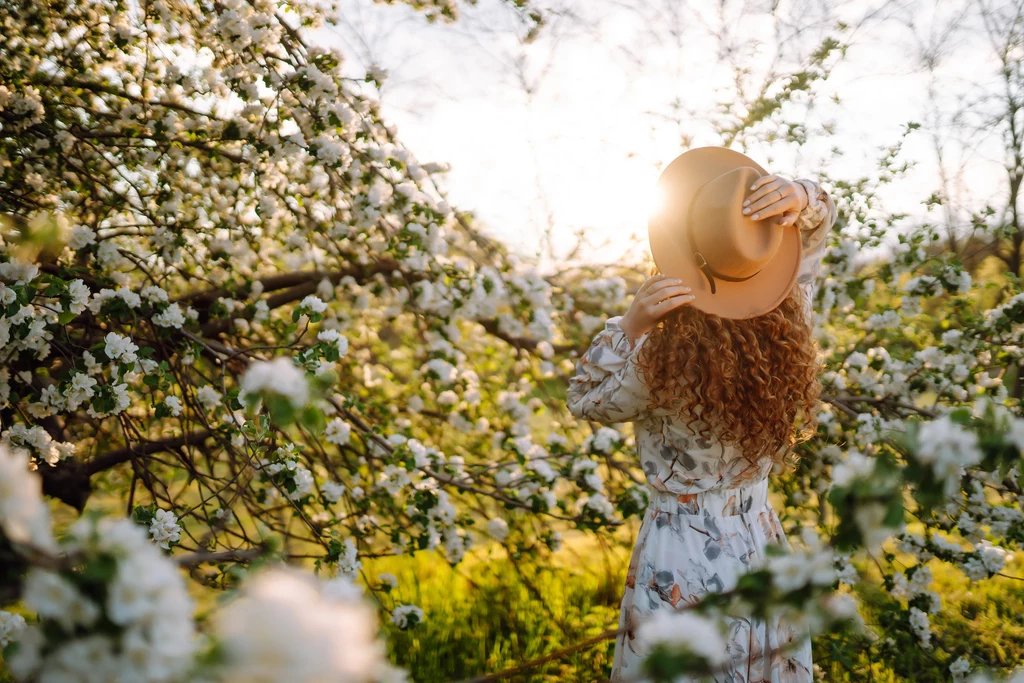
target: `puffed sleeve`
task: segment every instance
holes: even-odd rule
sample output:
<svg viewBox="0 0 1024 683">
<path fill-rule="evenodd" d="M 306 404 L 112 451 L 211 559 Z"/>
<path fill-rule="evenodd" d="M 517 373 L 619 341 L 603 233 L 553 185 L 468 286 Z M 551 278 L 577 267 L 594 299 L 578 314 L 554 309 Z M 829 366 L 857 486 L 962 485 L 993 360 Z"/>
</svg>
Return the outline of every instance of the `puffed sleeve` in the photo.
<svg viewBox="0 0 1024 683">
<path fill-rule="evenodd" d="M 633 421 L 648 409 L 649 391 L 638 374 L 637 357 L 648 333 L 636 340 L 631 340 L 618 325 L 622 316 L 615 316 L 606 320 L 604 328 L 596 334 L 587 350 L 576 363 L 575 376 L 570 379 L 567 395 L 567 405 L 570 412 L 577 417 L 605 424 L 612 424 Z"/>
<path fill-rule="evenodd" d="M 801 184 L 807 192 L 808 204 L 799 214 L 796 225 L 800 232 L 802 244 L 802 256 L 796 284 L 804 290 L 805 310 L 809 319 L 811 318 L 813 303 L 818 284 L 823 257 L 826 249 L 827 235 L 837 220 L 837 209 L 831 196 L 815 181 L 801 178 L 794 181 Z"/>
</svg>

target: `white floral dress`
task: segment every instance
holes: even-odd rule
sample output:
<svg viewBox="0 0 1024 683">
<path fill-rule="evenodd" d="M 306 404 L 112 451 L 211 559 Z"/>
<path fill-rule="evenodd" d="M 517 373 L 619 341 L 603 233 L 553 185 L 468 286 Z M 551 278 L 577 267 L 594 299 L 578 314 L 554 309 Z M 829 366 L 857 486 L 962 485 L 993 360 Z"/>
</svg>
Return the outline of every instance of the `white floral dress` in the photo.
<svg viewBox="0 0 1024 683">
<path fill-rule="evenodd" d="M 644 682 L 639 669 L 646 652 L 634 635 L 638 622 L 658 609 L 679 608 L 699 601 L 705 593 L 732 589 L 740 576 L 765 558 L 764 548 L 771 542 L 789 547 L 777 516 L 768 499 L 768 476 L 773 466 L 769 457 L 752 467 L 734 447 L 703 439 L 671 412 L 648 404 L 649 393 L 637 374 L 636 357 L 647 335 L 632 343 L 618 326 L 621 315 L 608 319 L 576 366 L 567 397 L 568 408 L 575 416 L 604 424 L 633 423 L 638 456 L 648 484 L 649 504 L 629 563 L 618 628 L 629 628 L 616 639 L 611 682 Z M 812 680 L 811 640 L 783 620 L 737 619 L 730 621 L 727 641 L 728 673 L 714 677 L 715 683 L 803 682 Z M 804 291 L 809 317 L 828 233 L 838 217 L 832 198 L 814 181 L 801 179 L 810 200 L 795 224 L 802 234 L 803 253 L 797 283 Z M 782 645 L 803 637 L 803 644 L 780 653 Z"/>
</svg>

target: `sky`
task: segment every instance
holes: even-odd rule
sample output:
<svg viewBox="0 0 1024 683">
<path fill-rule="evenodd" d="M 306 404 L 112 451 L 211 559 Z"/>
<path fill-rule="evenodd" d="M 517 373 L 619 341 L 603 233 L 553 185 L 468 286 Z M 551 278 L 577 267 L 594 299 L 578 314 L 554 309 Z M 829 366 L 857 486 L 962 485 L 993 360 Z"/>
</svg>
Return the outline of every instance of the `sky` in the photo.
<svg viewBox="0 0 1024 683">
<path fill-rule="evenodd" d="M 914 169 L 883 192 L 886 207 L 921 221 L 941 219 L 937 209 L 928 214 L 921 201 L 936 189 L 939 172 L 932 136 L 942 136 L 948 175 L 963 174 L 959 198 L 964 207 L 978 207 L 999 194 L 1006 182 L 998 131 L 961 132 L 947 123 L 963 98 L 999 88 L 990 43 L 979 39 L 979 22 L 970 2 L 865 0 L 838 3 L 830 15 L 820 14 L 818 1 L 780 2 L 776 18 L 758 9 L 770 3 L 663 0 L 553 0 L 534 4 L 550 10 L 550 23 L 530 45 L 519 40 L 526 31 L 499 0 L 480 0 L 454 24 L 431 23 L 406 5 L 382 5 L 369 0 L 348 0 L 341 25 L 315 31 L 314 40 L 341 47 L 349 74 L 361 77 L 371 63 L 389 72 L 380 93 L 384 114 L 397 125 L 399 139 L 422 161 L 446 162 L 452 166 L 442 186 L 452 204 L 475 212 L 485 232 L 546 267 L 562 266 L 581 230 L 587 241 L 572 263 L 638 263 L 649 254 L 645 224 L 659 170 L 688 147 L 722 143 L 709 125 L 721 103 L 736 98 L 730 59 L 749 69 L 744 88 L 758 88 L 769 65 L 783 73 L 801 68 L 810 52 L 827 35 L 843 38 L 834 28 L 838 19 L 859 28 L 844 35 L 850 45 L 844 58 L 830 61 L 830 76 L 787 108 L 787 120 L 807 122 L 809 139 L 803 146 L 781 141 L 740 148 L 772 172 L 790 178 L 815 178 L 827 161 L 830 176 L 850 180 L 874 173 L 883 148 L 895 144 L 908 120 L 923 124 L 906 141 L 900 158 L 915 162 Z M 930 46 L 942 57 L 931 84 L 916 55 Z M 673 101 L 683 105 L 673 122 Z"/>
</svg>

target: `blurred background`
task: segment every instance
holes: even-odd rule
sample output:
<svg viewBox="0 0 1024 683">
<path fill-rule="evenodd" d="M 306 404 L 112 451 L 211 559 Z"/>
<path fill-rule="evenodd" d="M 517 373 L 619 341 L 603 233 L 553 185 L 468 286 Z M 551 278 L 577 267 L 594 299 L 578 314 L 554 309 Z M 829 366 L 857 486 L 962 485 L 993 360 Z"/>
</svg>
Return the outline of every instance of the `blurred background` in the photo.
<svg viewBox="0 0 1024 683">
<path fill-rule="evenodd" d="M 919 126 L 903 139 L 899 157 L 910 165 L 905 175 L 881 187 L 878 198 L 892 213 L 906 213 L 908 222 L 932 221 L 945 230 L 964 230 L 969 212 L 1006 193 L 1004 110 L 1013 86 L 999 73 L 1004 62 L 1019 59 L 1019 44 L 1007 48 L 1004 33 L 1014 16 L 1012 6 L 987 2 L 833 0 L 755 1 L 606 0 L 535 2 L 547 21 L 530 41 L 530 25 L 506 1 L 486 0 L 463 7 L 461 21 L 425 23 L 421 14 L 402 4 L 387 6 L 368 0 L 344 0 L 341 24 L 316 31 L 317 40 L 343 47 L 352 77 L 385 71 L 380 99 L 406 145 L 423 161 L 451 163 L 447 189 L 454 205 L 477 213 L 489 233 L 542 264 L 646 258 L 646 210 L 659 170 L 691 145 L 724 144 L 746 152 L 780 176 L 875 181 L 881 159 L 909 126 Z M 942 206 L 934 203 L 937 187 L 944 196 Z"/>
</svg>

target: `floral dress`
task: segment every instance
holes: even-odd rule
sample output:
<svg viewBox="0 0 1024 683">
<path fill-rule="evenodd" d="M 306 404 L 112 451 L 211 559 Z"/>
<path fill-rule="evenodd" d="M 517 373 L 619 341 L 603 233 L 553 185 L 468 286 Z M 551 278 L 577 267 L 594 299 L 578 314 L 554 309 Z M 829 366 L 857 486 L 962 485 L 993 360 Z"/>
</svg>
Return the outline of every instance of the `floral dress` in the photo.
<svg viewBox="0 0 1024 683">
<path fill-rule="evenodd" d="M 632 343 L 618 325 L 621 315 L 608 319 L 578 363 L 569 387 L 567 403 L 572 415 L 607 425 L 633 421 L 638 456 L 648 484 L 649 501 L 628 568 L 618 628 L 629 627 L 616 639 L 611 682 L 646 682 L 639 670 L 646 651 L 634 634 L 639 620 L 659 609 L 680 608 L 699 601 L 707 592 L 731 590 L 739 577 L 765 559 L 764 547 L 771 542 L 790 548 L 775 512 L 768 499 L 768 479 L 773 463 L 769 457 L 752 467 L 735 447 L 701 438 L 672 412 L 648 404 L 648 391 L 637 374 L 636 357 L 647 335 Z M 811 642 L 806 633 L 777 618 L 771 620 L 736 618 L 730 621 L 727 636 L 728 672 L 714 678 L 715 683 L 803 682 L 812 680 Z M 796 286 L 803 288 L 809 317 L 828 233 L 838 216 L 832 198 L 813 180 L 799 179 L 807 191 L 808 203 L 795 224 L 801 232 L 803 252 Z M 779 650 L 791 639 L 803 642 L 783 652 Z"/>
</svg>

